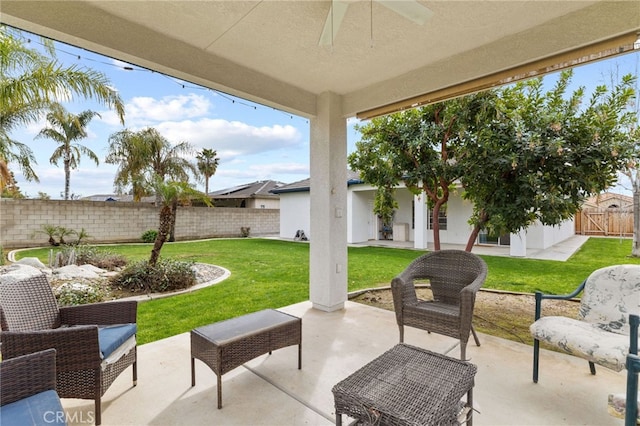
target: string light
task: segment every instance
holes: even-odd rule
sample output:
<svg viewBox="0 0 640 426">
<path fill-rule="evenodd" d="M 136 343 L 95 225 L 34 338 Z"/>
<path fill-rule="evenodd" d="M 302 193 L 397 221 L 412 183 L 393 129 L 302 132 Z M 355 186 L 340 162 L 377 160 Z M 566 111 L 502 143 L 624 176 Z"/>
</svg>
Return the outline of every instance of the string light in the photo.
<svg viewBox="0 0 640 426">
<path fill-rule="evenodd" d="M 65 54 L 75 58 L 78 61 L 89 61 L 112 67 L 126 71 L 135 72 L 148 72 L 153 74 L 157 74 L 165 78 L 184 89 L 208 91 L 234 104 L 238 104 L 252 109 L 257 112 L 258 106 L 235 99 L 231 96 L 217 90 L 201 86 L 187 84 L 163 73 L 140 67 L 129 65 L 119 65 L 112 62 L 102 61 L 87 57 L 84 57 L 76 53 L 69 52 L 62 48 L 54 45 L 53 49 L 57 53 Z M 5 27 L 12 30 L 12 36 L 17 39 L 25 40 L 27 44 L 37 44 L 47 49 L 44 43 L 27 38 L 22 35 L 20 30 L 10 27 Z M 293 120 L 296 116 L 274 108 L 270 108 L 287 116 Z M 307 123 L 310 122 L 306 119 L 299 117 Z M 60 43 L 53 40 L 56 44 Z"/>
</svg>

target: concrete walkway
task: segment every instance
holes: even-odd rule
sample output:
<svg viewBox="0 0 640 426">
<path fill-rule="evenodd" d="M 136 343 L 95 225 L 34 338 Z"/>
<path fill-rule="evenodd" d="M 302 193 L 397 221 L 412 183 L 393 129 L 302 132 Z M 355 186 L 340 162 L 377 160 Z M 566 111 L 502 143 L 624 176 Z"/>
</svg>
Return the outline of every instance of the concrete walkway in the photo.
<svg viewBox="0 0 640 426">
<path fill-rule="evenodd" d="M 185 333 L 139 347 L 138 385 L 131 388 L 131 374 L 129 369 L 121 375 L 103 397 L 103 425 L 330 425 L 334 423 L 332 386 L 398 343 L 398 332 L 393 312 L 348 301 L 344 310 L 328 313 L 313 309 L 308 301 L 280 309 L 303 319 L 303 347 L 302 370 L 297 370 L 297 346 L 287 347 L 257 358 L 223 376 L 223 408 L 216 409 L 216 379 L 214 373 L 201 362 L 196 361 L 196 386 L 191 388 L 189 334 Z M 478 366 L 474 396 L 476 412 L 474 418 L 474 425 L 622 425 L 622 421 L 607 414 L 607 394 L 625 392 L 626 374 L 599 368 L 596 376 L 590 375 L 587 361 L 570 356 L 542 350 L 539 383 L 532 383 L 532 350 L 530 346 L 480 334 L 482 346 L 478 347 L 470 341 L 467 350 L 470 361 Z M 457 340 L 406 327 L 406 343 L 455 357 L 459 356 Z M 92 415 L 93 401 L 63 399 L 71 424 L 85 424 Z"/>
<path fill-rule="evenodd" d="M 574 235 L 566 240 L 546 249 L 527 249 L 526 258 L 536 259 L 566 261 L 590 238 L 588 236 L 578 235 Z M 477 244 L 473 246 L 472 252 L 476 254 L 496 256 L 510 256 L 509 250 L 509 246 L 501 246 Z M 414 242 L 410 241 L 372 240 L 367 242 L 361 243 L 351 244 L 351 246 L 374 246 L 413 249 Z M 452 249 L 465 250 L 465 245 L 447 244 L 442 244 L 440 249 Z M 434 249 L 431 244 L 428 249 Z"/>
</svg>

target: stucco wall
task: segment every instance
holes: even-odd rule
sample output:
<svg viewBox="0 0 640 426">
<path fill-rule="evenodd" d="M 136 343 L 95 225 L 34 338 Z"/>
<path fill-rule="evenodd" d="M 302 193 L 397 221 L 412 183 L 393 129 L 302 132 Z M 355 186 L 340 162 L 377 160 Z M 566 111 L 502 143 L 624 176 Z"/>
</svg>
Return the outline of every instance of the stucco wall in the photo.
<svg viewBox="0 0 640 426">
<path fill-rule="evenodd" d="M 280 238 L 293 239 L 297 230 L 303 230 L 308 238 L 311 238 L 310 221 L 310 200 L 308 192 L 294 192 L 292 193 L 280 194 Z"/>
<path fill-rule="evenodd" d="M 143 232 L 150 229 L 157 229 L 159 209 L 151 205 L 131 203 L 79 201 L 24 200 L 0 199 L 0 244 L 5 248 L 10 248 L 40 246 L 47 243 L 48 236 L 40 233 L 42 225 L 60 226 L 79 231 L 83 228 L 92 237 L 90 241 L 97 243 L 128 242 L 139 241 Z M 240 227 L 250 227 L 250 236 L 277 235 L 279 231 L 280 211 L 275 209 L 221 208 L 193 207 L 179 207 L 176 220 L 176 240 L 198 239 L 216 237 L 240 237 Z"/>
</svg>

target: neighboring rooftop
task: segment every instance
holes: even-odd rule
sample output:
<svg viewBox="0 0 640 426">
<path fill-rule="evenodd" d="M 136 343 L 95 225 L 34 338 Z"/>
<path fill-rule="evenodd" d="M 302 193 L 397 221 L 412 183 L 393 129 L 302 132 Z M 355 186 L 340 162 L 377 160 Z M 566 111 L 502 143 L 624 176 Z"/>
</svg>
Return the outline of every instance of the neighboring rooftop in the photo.
<svg viewBox="0 0 640 426">
<path fill-rule="evenodd" d="M 286 185 L 280 181 L 266 180 L 264 181 L 258 181 L 216 191 L 212 192 L 209 192 L 208 196 L 213 199 L 226 199 L 249 198 L 259 198 L 263 197 L 272 198 L 277 197 L 271 191 L 275 189 Z"/>
<path fill-rule="evenodd" d="M 128 194 L 94 194 L 86 197 L 82 197 L 81 200 L 86 201 L 108 201 L 129 202 L 133 202 L 133 196 Z M 148 197 L 142 197 L 141 202 L 146 203 L 155 203 L 155 196 L 150 196 Z"/>
<path fill-rule="evenodd" d="M 209 192 L 208 196 L 216 207 L 253 208 L 266 208 L 275 209 L 279 208 L 279 196 L 271 191 L 277 188 L 284 186 L 283 182 L 269 180 L 258 181 L 216 191 Z"/>
<path fill-rule="evenodd" d="M 295 192 L 305 192 L 309 191 L 310 187 L 310 178 L 306 179 L 287 184 L 270 191 L 274 194 L 277 194 Z M 359 173 L 351 170 L 347 170 L 347 185 L 363 183 L 359 176 Z"/>
</svg>

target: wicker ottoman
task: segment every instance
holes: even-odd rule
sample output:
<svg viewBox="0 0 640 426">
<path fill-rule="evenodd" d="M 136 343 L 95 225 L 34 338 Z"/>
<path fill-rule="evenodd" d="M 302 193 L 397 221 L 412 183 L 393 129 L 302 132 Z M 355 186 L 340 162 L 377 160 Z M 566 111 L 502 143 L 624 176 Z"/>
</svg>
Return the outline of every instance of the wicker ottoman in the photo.
<svg viewBox="0 0 640 426">
<path fill-rule="evenodd" d="M 275 310 L 269 309 L 238 317 L 194 329 L 190 332 L 191 342 L 191 372 L 192 386 L 195 386 L 195 359 L 199 359 L 211 368 L 217 377 L 217 398 L 218 408 L 222 408 L 221 376 L 235 368 L 259 356 L 287 346 L 298 345 L 298 369 L 301 369 L 301 319 L 297 317 Z"/>
<path fill-rule="evenodd" d="M 459 424 L 465 420 L 471 425 L 473 409 L 472 390 L 477 369 L 475 365 L 426 350 L 404 344 L 399 344 L 372 361 L 333 387 L 337 425 L 342 425 L 342 413 L 358 420 L 358 424 L 393 425 L 442 425 Z M 460 399 L 467 393 L 466 403 L 460 403 Z"/>
</svg>

